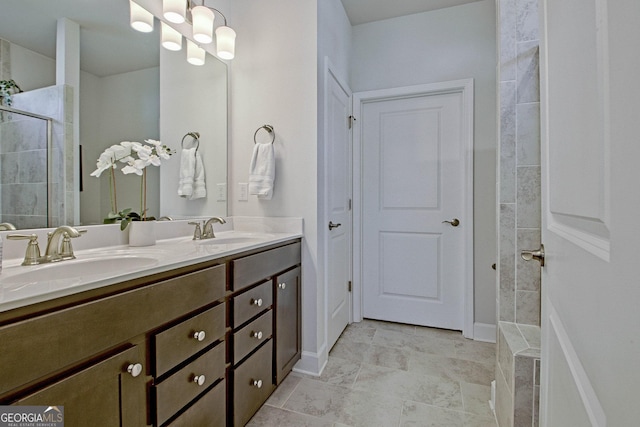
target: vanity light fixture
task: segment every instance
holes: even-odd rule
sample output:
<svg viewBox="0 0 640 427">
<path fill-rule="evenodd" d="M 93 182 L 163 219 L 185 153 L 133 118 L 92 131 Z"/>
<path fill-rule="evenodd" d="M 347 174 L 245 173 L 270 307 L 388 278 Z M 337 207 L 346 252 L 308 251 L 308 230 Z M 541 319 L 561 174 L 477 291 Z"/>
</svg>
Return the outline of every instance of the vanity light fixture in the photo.
<svg viewBox="0 0 640 427">
<path fill-rule="evenodd" d="M 143 32 L 152 32 L 154 25 L 154 18 L 153 14 L 149 12 L 136 3 L 134 1 L 130 0 L 130 23 L 131 27 L 138 31 Z"/>
<path fill-rule="evenodd" d="M 205 50 L 196 45 L 193 41 L 187 39 L 187 60 L 190 64 L 199 66 L 204 65 L 205 61 Z"/>
<path fill-rule="evenodd" d="M 217 12 L 224 20 L 224 24 L 215 29 L 216 47 L 216 53 L 219 58 L 230 61 L 235 55 L 235 46 L 236 32 L 227 25 L 226 17 L 217 9 L 205 5 L 205 0 L 201 0 L 201 5 L 195 5 L 195 0 L 163 0 L 163 18 L 172 23 L 180 24 L 186 22 L 192 25 L 192 35 L 193 39 L 192 46 L 188 43 L 187 61 L 201 65 L 205 62 L 198 59 L 204 56 L 204 50 L 195 43 L 208 44 L 213 41 L 213 25 Z M 180 50 L 182 45 L 181 36 L 179 32 L 163 22 L 161 40 L 162 46 L 170 50 Z M 132 21 L 131 26 L 138 30 L 147 32 L 153 30 L 153 19 L 151 19 L 151 28 L 146 30 L 133 25 L 134 12 L 139 10 L 152 16 L 152 15 L 132 0 L 130 0 Z M 191 48 L 191 56 L 189 53 Z"/>
<path fill-rule="evenodd" d="M 177 51 L 181 50 L 182 46 L 182 35 L 176 30 L 171 27 L 167 24 L 161 21 L 161 43 L 163 47 L 169 50 L 173 51 Z"/>
</svg>

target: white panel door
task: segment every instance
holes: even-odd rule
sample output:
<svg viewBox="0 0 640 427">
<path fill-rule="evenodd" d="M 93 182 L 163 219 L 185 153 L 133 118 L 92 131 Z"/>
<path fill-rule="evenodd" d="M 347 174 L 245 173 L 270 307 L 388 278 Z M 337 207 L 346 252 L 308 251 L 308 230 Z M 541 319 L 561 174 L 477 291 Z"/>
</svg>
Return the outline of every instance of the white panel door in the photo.
<svg viewBox="0 0 640 427">
<path fill-rule="evenodd" d="M 347 86 L 339 80 L 327 65 L 325 73 L 326 136 L 325 147 L 325 176 L 326 188 L 325 213 L 327 238 L 325 247 L 327 288 L 327 338 L 328 350 L 333 346 L 350 320 L 351 300 L 347 285 L 351 279 L 351 236 L 352 224 L 350 204 L 351 192 L 351 167 L 352 163 L 350 129 L 348 118 L 351 112 L 351 93 Z"/>
<path fill-rule="evenodd" d="M 463 96 L 460 92 L 381 98 L 364 103 L 361 108 L 362 168 L 362 276 L 364 317 L 420 325 L 462 330 L 464 318 L 465 249 L 465 228 L 471 226 L 465 207 L 465 144 Z"/>
<path fill-rule="evenodd" d="M 541 426 L 636 426 L 640 421 L 638 398 L 640 347 L 640 284 L 636 251 L 640 242 L 640 167 L 640 119 L 640 86 L 638 75 L 640 64 L 638 19 L 640 15 L 640 4 L 637 0 L 619 1 L 593 0 L 541 0 L 541 71 L 542 153 L 542 238 L 546 253 L 545 265 L 542 270 L 542 329 Z"/>
</svg>

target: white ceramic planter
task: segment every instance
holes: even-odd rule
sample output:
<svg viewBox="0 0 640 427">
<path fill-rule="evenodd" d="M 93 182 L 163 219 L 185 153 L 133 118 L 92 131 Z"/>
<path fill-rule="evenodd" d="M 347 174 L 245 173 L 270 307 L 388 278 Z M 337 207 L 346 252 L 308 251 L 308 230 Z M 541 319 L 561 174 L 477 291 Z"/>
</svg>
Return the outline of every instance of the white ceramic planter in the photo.
<svg viewBox="0 0 640 427">
<path fill-rule="evenodd" d="M 156 244 L 155 225 L 155 221 L 131 221 L 128 226 L 129 232 L 129 245 L 134 247 L 147 246 L 151 246 Z"/>
</svg>

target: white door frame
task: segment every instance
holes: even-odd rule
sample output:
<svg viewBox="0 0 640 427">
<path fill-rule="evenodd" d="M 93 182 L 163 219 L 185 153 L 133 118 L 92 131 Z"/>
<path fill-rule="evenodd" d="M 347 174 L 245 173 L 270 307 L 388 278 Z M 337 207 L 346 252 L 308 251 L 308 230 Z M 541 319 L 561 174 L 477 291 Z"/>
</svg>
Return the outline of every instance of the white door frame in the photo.
<svg viewBox="0 0 640 427">
<path fill-rule="evenodd" d="M 353 93 L 353 114 L 356 119 L 353 134 L 353 240 L 353 321 L 359 321 L 363 320 L 362 307 L 363 303 L 362 272 L 362 160 L 363 150 L 361 136 L 361 113 L 363 104 L 378 100 L 449 93 L 462 93 L 463 123 L 462 135 L 465 142 L 465 200 L 464 205 L 465 217 L 470 219 L 469 226 L 465 228 L 464 262 L 465 274 L 463 336 L 473 339 L 474 311 L 474 292 L 473 269 L 474 265 L 473 238 L 473 150 L 474 84 L 472 78 L 452 81 L 401 87 Z"/>
</svg>

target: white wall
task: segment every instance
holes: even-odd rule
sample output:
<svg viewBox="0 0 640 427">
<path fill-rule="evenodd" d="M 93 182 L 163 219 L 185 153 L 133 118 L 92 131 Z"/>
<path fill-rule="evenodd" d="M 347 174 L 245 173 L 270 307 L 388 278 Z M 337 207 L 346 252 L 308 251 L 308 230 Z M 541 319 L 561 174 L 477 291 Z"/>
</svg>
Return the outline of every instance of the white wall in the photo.
<svg viewBox="0 0 640 427">
<path fill-rule="evenodd" d="M 20 87 L 23 91 L 27 91 L 52 86 L 56 84 L 56 65 L 55 60 L 15 44 L 11 42 L 10 53 L 10 70 L 12 78 Z"/>
<path fill-rule="evenodd" d="M 303 270 L 303 361 L 312 365 L 317 364 L 317 355 L 324 343 L 324 289 L 317 279 L 317 77 L 316 73 L 317 51 L 317 1 L 281 0 L 261 0 L 246 2 L 226 2 L 221 5 L 230 25 L 237 31 L 236 57 L 231 63 L 229 174 L 229 214 L 234 215 L 279 216 L 304 217 Z M 275 132 L 276 174 L 273 198 L 269 200 L 259 200 L 252 195 L 249 201 L 238 201 L 238 183 L 248 181 L 248 168 L 254 144 L 253 135 L 257 128 L 264 124 L 273 125 Z"/>
<path fill-rule="evenodd" d="M 496 61 L 495 6 L 493 0 L 484 0 L 465 5 L 371 23 L 354 26 L 350 83 L 354 92 L 469 78 L 473 78 L 475 87 L 474 178 L 475 323 L 495 324 L 495 271 L 490 268 L 495 261 L 495 208 L 496 88 L 495 65 Z"/>
</svg>

